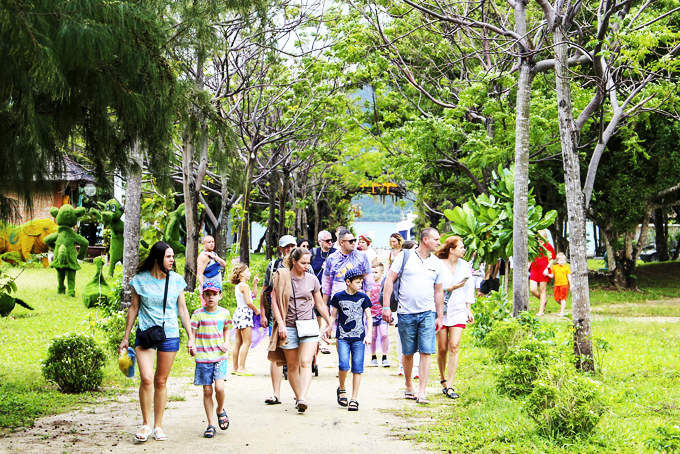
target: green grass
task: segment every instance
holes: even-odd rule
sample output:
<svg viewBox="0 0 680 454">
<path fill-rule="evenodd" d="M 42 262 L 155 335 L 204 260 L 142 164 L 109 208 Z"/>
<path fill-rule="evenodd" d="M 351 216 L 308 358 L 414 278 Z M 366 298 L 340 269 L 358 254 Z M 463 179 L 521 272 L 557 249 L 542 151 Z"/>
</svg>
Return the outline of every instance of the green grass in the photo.
<svg viewBox="0 0 680 454">
<path fill-rule="evenodd" d="M 41 365 L 51 341 L 55 336 L 69 332 L 84 332 L 92 330 L 91 322 L 104 316 L 101 310 L 85 308 L 81 300 L 83 288 L 95 273 L 96 268 L 91 263 L 83 263 L 76 277 L 76 298 L 70 298 L 56 293 L 57 279 L 55 270 L 40 267 L 6 268 L 9 275 L 14 276 L 22 272 L 17 281 L 18 291 L 16 295 L 33 307 L 36 311 L 30 311 L 18 305 L 8 317 L 0 318 L 0 382 L 0 427 L 7 428 L 31 425 L 37 417 L 70 410 L 86 404 L 113 399 L 116 394 L 138 386 L 138 378 L 128 379 L 121 374 L 117 366 L 117 355 L 108 349 L 110 359 L 106 367 L 104 383 L 99 392 L 87 393 L 75 396 L 61 394 L 54 384 L 46 382 L 42 376 Z M 192 375 L 196 363 L 186 353 L 184 342 L 173 367 L 172 376 Z M 234 286 L 228 283 L 228 274 L 225 282 L 223 305 L 232 311 L 236 306 Z M 254 255 L 253 260 L 253 274 L 259 274 L 262 281 L 267 263 L 261 255 Z M 103 347 L 106 343 L 106 334 L 96 327 L 94 334 Z M 183 257 L 178 257 L 178 271 L 183 272 Z M 121 275 L 120 264 L 117 268 L 116 278 Z M 108 279 L 107 270 L 105 266 L 105 275 Z"/>
<path fill-rule="evenodd" d="M 410 406 L 400 413 L 407 418 L 411 427 L 403 437 L 428 443 L 437 452 L 515 453 L 631 453 L 648 452 L 643 443 L 653 436 L 657 427 L 675 425 L 680 417 L 680 398 L 675 391 L 679 380 L 677 343 L 680 338 L 680 324 L 644 324 L 609 321 L 593 323 L 594 336 L 608 340 L 613 349 L 602 357 L 603 374 L 596 376 L 604 385 L 608 410 L 594 433 L 589 436 L 576 439 L 545 439 L 537 433 L 535 423 L 522 412 L 522 403 L 498 394 L 495 388 L 495 372 L 498 367 L 491 359 L 491 350 L 476 345 L 470 336 L 464 335 L 461 348 L 459 372 L 454 385 L 462 397 L 459 401 L 451 401 L 440 393 L 433 399 L 433 405 L 427 408 Z M 436 384 L 438 375 L 436 368 L 431 375 L 431 382 Z"/>
</svg>

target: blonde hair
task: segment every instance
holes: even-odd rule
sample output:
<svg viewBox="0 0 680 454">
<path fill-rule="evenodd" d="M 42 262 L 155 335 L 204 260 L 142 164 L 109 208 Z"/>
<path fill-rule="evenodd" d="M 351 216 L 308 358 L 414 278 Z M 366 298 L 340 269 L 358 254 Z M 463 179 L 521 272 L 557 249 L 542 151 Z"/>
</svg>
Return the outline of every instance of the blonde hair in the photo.
<svg viewBox="0 0 680 454">
<path fill-rule="evenodd" d="M 239 284 L 241 280 L 241 275 L 242 275 L 244 271 L 248 269 L 248 266 L 244 263 L 236 263 L 233 268 L 231 274 L 230 278 L 230 282 L 235 285 Z"/>
<path fill-rule="evenodd" d="M 556 260 L 562 258 L 566 261 L 567 259 L 566 255 L 562 252 L 560 252 L 556 254 Z"/>
</svg>

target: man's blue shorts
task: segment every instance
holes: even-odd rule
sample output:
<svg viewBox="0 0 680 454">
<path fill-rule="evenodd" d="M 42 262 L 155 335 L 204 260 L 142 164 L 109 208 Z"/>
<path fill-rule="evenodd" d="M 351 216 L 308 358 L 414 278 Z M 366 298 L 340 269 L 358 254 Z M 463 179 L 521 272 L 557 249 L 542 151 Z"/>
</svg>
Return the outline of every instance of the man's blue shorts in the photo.
<svg viewBox="0 0 680 454">
<path fill-rule="evenodd" d="M 425 354 L 436 354 L 436 342 L 435 331 L 436 313 L 431 310 L 426 312 L 411 314 L 398 314 L 398 326 L 399 334 L 402 346 L 402 353 L 405 355 L 412 355 L 418 352 Z"/>
<path fill-rule="evenodd" d="M 212 363 L 196 363 L 194 385 L 201 386 L 199 385 L 208 386 L 212 385 L 214 381 L 227 379 L 227 359 Z"/>
<path fill-rule="evenodd" d="M 350 370 L 350 352 L 351 354 L 351 372 L 354 373 L 359 374 L 363 373 L 365 347 L 363 340 L 347 341 L 343 339 L 337 339 L 337 347 L 339 359 L 339 371 L 346 371 Z"/>
<path fill-rule="evenodd" d="M 174 338 L 167 338 L 161 343 L 156 347 L 151 348 L 161 352 L 175 352 L 179 351 L 180 341 L 180 337 Z M 135 340 L 135 348 L 139 346 L 138 339 L 137 341 L 140 331 L 141 330 L 137 329 L 137 334 Z"/>
</svg>

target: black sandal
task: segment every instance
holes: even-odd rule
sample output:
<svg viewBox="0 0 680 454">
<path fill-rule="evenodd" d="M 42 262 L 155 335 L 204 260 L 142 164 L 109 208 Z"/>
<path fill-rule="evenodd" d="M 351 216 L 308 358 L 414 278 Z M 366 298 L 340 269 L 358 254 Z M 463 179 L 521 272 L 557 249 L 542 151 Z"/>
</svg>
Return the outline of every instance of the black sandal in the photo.
<svg viewBox="0 0 680 454">
<path fill-rule="evenodd" d="M 266 404 L 270 405 L 281 404 L 281 402 L 277 396 L 273 396 L 271 397 L 266 399 L 265 402 Z"/>
<path fill-rule="evenodd" d="M 447 387 L 443 387 L 442 389 L 442 393 L 445 394 L 447 394 L 447 389 L 448 389 Z M 446 378 L 445 380 L 440 380 L 440 384 L 443 385 L 447 382 Z"/>
<path fill-rule="evenodd" d="M 455 392 L 453 388 L 447 388 L 442 392 L 449 398 L 454 399 L 458 399 L 460 396 Z"/>
<path fill-rule="evenodd" d="M 348 405 L 348 401 L 347 397 L 340 397 L 340 394 L 346 394 L 346 390 L 343 390 L 339 388 L 337 390 L 337 401 L 339 405 L 343 407 L 347 407 Z"/>
<path fill-rule="evenodd" d="M 205 438 L 213 438 L 216 434 L 216 429 L 214 426 L 210 425 L 209 425 L 207 429 L 205 430 L 204 435 Z"/>
<path fill-rule="evenodd" d="M 225 409 L 221 413 L 217 413 L 218 420 L 218 424 L 221 430 L 227 430 L 229 427 L 229 420 Z M 220 419 L 223 418 L 225 419 Z"/>
<path fill-rule="evenodd" d="M 359 404 L 357 400 L 351 399 L 349 402 L 348 407 L 348 411 L 358 411 L 359 409 Z"/>
</svg>

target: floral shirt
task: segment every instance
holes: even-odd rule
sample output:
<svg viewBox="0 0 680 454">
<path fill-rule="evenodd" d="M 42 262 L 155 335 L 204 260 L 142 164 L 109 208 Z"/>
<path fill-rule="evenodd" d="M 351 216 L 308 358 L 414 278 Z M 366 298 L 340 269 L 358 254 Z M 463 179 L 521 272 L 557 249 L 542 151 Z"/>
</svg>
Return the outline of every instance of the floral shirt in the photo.
<svg viewBox="0 0 680 454">
<path fill-rule="evenodd" d="M 355 250 L 348 255 L 345 255 L 339 250 L 329 256 L 324 265 L 322 284 L 322 291 L 323 295 L 327 295 L 331 298 L 337 293 L 346 289 L 345 274 L 350 269 L 358 268 L 364 275 L 364 281 L 362 287 L 362 293 L 370 294 L 373 288 L 372 266 L 367 255 L 363 252 Z"/>
</svg>

